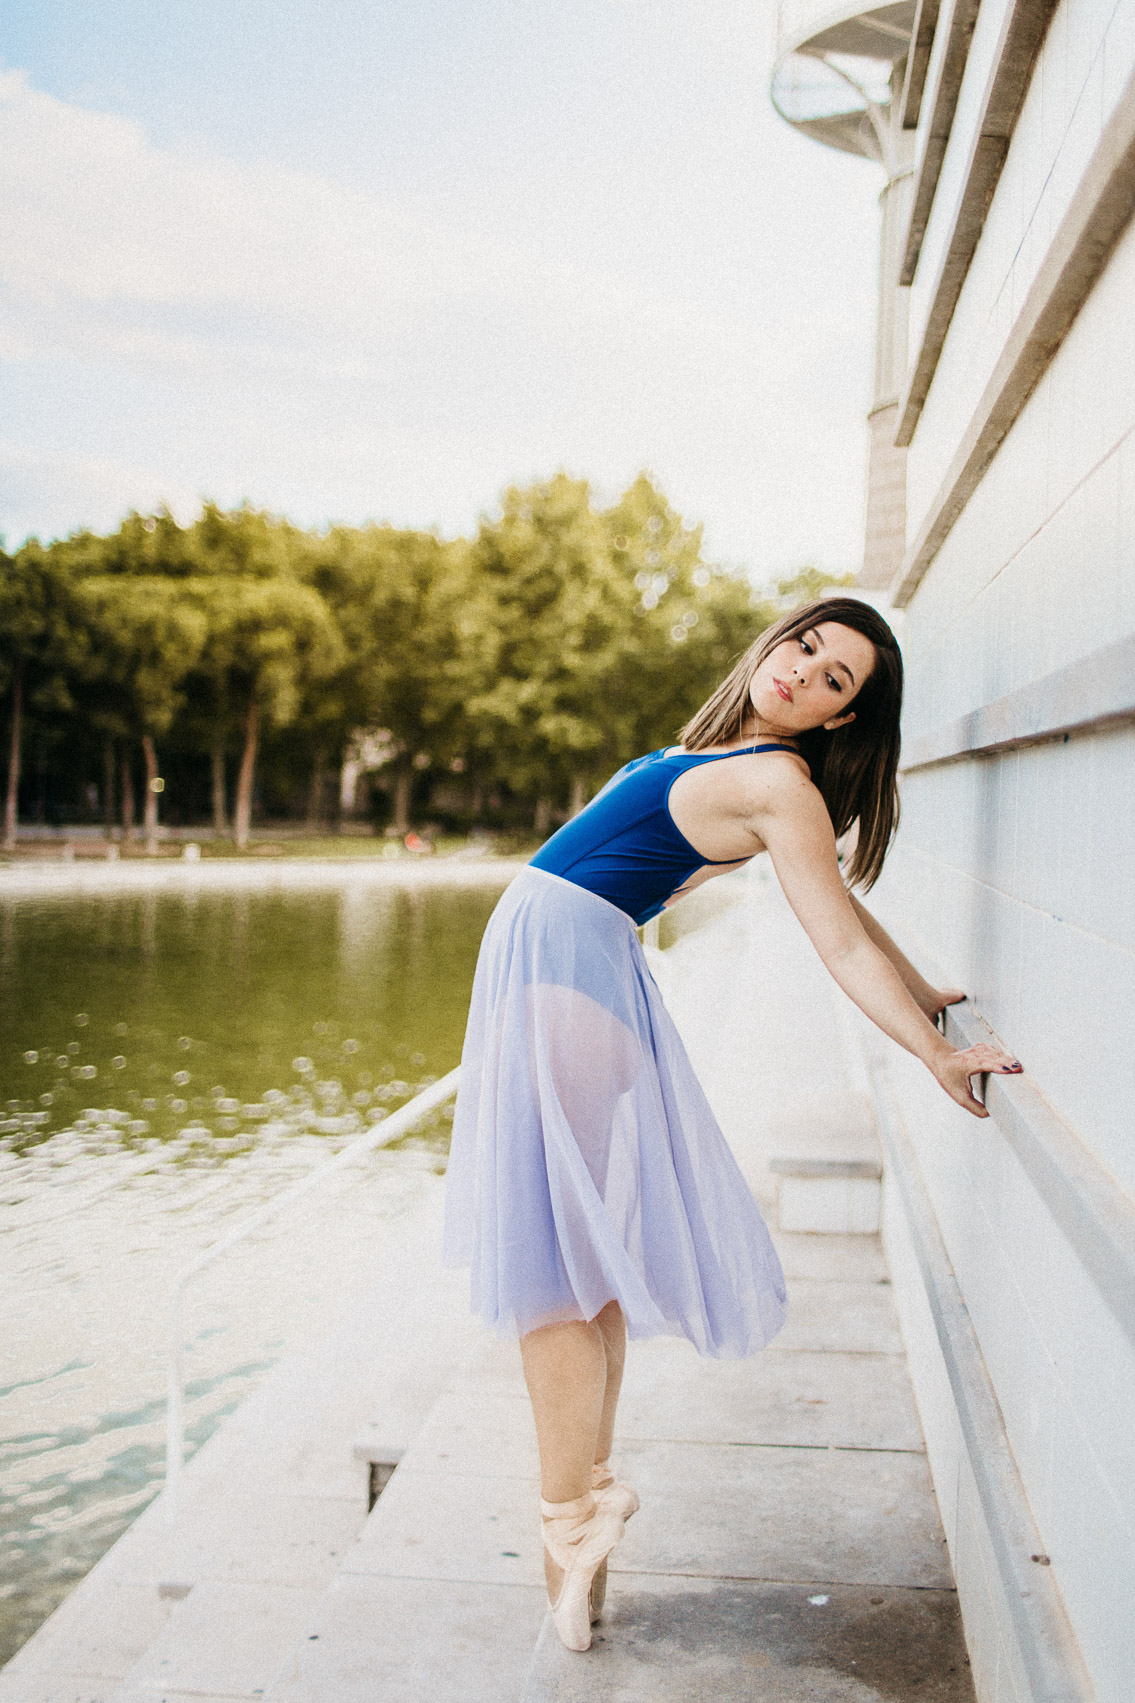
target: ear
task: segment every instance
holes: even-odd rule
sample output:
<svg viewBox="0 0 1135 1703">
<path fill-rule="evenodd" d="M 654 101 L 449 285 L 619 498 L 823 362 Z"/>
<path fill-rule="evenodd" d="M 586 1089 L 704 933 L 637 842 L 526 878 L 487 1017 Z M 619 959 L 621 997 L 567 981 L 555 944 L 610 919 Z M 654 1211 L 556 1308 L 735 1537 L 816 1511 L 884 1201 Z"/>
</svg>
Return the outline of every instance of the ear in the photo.
<svg viewBox="0 0 1135 1703">
<path fill-rule="evenodd" d="M 822 725 L 826 731 L 833 731 L 854 721 L 855 717 L 855 711 L 850 711 L 841 717 L 830 719 Z"/>
</svg>

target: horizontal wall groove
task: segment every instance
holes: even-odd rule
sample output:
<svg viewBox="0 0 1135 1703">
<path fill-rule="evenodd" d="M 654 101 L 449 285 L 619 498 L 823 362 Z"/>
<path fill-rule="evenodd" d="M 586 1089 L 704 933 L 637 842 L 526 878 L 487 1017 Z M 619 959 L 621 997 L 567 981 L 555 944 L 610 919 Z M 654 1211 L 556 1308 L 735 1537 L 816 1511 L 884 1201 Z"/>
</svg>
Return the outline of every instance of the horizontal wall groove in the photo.
<svg viewBox="0 0 1135 1703">
<path fill-rule="evenodd" d="M 1014 1079 L 1011 1090 L 1005 1078 L 987 1077 L 986 1105 L 1044 1203 L 1128 1340 L 1135 1346 L 1135 1203 L 1026 1078 Z M 968 1000 L 946 1011 L 946 1035 L 954 1046 L 964 1049 L 982 1043 L 1002 1044 Z"/>
<path fill-rule="evenodd" d="M 909 284 L 913 278 L 942 169 L 955 114 L 979 7 L 979 0 L 954 0 L 945 26 L 948 36 L 935 84 L 931 93 L 931 109 L 926 124 L 926 143 L 917 169 L 898 283 Z"/>
<path fill-rule="evenodd" d="M 1126 942 L 1087 927 L 1073 918 L 1057 912 L 974 872 L 971 868 L 951 862 L 919 845 L 911 845 L 908 838 L 903 841 L 902 855 L 918 857 L 939 871 L 945 869 L 959 879 L 1004 902 L 1014 905 L 1022 911 L 1056 924 L 1097 945 L 1123 957 L 1135 957 L 1135 948 Z"/>
<path fill-rule="evenodd" d="M 940 0 L 917 0 L 915 17 L 913 23 L 901 98 L 902 125 L 905 130 L 915 129 L 918 125 L 927 72 L 940 8 Z"/>
<path fill-rule="evenodd" d="M 931 292 L 931 302 L 918 353 L 914 359 L 901 406 L 895 442 L 904 447 L 910 445 L 936 370 L 944 342 L 981 234 L 1039 52 L 1057 0 L 1018 0 L 1007 9 L 993 57 L 962 178 L 962 186 L 950 225 L 950 237 Z M 909 285 L 914 276 L 921 248 L 921 235 L 917 251 L 908 247 L 898 282 Z"/>
<path fill-rule="evenodd" d="M 905 608 L 1059 348 L 1110 257 L 1135 208 L 1135 72 L 1125 85 L 1067 212 L 1051 244 L 925 520 L 893 584 L 893 603 Z"/>
<path fill-rule="evenodd" d="M 911 741 L 901 766 L 904 773 L 945 763 L 1017 749 L 1065 736 L 1101 730 L 1135 720 L 1135 635 L 1130 635 Z"/>
</svg>

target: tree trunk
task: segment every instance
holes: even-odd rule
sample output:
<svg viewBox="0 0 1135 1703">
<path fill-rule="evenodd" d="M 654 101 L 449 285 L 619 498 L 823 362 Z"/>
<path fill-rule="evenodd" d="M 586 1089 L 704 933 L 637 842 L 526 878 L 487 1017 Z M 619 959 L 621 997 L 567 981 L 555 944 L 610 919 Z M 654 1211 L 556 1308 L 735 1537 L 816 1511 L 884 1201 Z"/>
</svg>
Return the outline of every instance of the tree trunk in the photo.
<svg viewBox="0 0 1135 1703">
<path fill-rule="evenodd" d="M 158 760 L 152 737 L 146 733 L 141 740 L 145 764 L 146 786 L 144 809 L 145 845 L 147 855 L 153 856 L 158 852 L 158 800 L 162 788 L 158 771 Z"/>
<path fill-rule="evenodd" d="M 400 836 L 404 836 L 410 831 L 410 811 L 413 775 L 409 768 L 398 769 L 395 779 L 393 827 Z"/>
<path fill-rule="evenodd" d="M 484 786 L 478 782 L 474 787 L 471 799 L 470 812 L 474 822 L 480 823 L 484 813 L 485 801 Z"/>
<path fill-rule="evenodd" d="M 225 764 L 225 745 L 223 732 L 218 730 L 214 735 L 211 751 L 211 774 L 212 812 L 214 831 L 220 835 L 225 835 L 228 831 Z"/>
<path fill-rule="evenodd" d="M 121 814 L 124 838 L 126 842 L 132 840 L 134 832 L 135 804 L 131 755 L 129 742 L 124 742 L 121 759 Z"/>
<path fill-rule="evenodd" d="M 251 698 L 245 720 L 245 738 L 238 778 L 235 814 L 235 835 L 237 847 L 242 850 L 247 847 L 250 833 L 253 789 L 258 744 L 259 712 L 255 698 Z"/>
<path fill-rule="evenodd" d="M 104 796 L 103 800 L 105 832 L 108 842 L 112 839 L 115 823 L 115 741 L 109 733 L 104 740 Z"/>
<path fill-rule="evenodd" d="M 42 731 L 36 739 L 35 770 L 35 817 L 36 825 L 41 827 L 47 825 L 48 787 L 47 756 Z"/>
<path fill-rule="evenodd" d="M 16 843 L 18 819 L 18 794 L 20 771 L 22 724 L 22 663 L 16 663 L 12 685 L 11 730 L 3 844 L 5 849 L 13 849 Z"/>
<path fill-rule="evenodd" d="M 317 833 L 323 824 L 323 807 L 328 767 L 326 751 L 322 747 L 317 750 L 314 758 L 308 798 L 307 817 L 308 832 Z"/>
<path fill-rule="evenodd" d="M 569 807 L 569 817 L 574 818 L 582 811 L 587 801 L 587 778 L 581 773 L 577 772 L 572 776 Z"/>
<path fill-rule="evenodd" d="M 551 822 L 551 801 L 543 795 L 538 798 L 534 812 L 533 831 L 540 840 L 547 838 Z"/>
</svg>

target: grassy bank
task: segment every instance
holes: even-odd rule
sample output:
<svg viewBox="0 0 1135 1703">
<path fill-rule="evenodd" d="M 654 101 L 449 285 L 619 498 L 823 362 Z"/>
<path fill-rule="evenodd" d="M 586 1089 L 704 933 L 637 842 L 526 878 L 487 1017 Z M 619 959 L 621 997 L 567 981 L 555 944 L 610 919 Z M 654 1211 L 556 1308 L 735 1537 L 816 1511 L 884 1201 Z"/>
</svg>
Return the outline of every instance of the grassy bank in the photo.
<svg viewBox="0 0 1135 1703">
<path fill-rule="evenodd" d="M 176 860 L 191 861 L 277 859 L 353 861 L 370 860 L 422 863 L 440 859 L 529 858 L 540 843 L 530 835 L 505 834 L 439 835 L 426 842 L 409 835 L 410 846 L 401 840 L 378 835 L 305 834 L 292 831 L 255 834 L 243 850 L 229 837 L 194 838 L 190 832 L 160 838 L 154 852 L 148 852 L 144 842 L 111 840 L 81 832 L 70 835 L 63 830 L 40 838 L 22 837 L 15 848 L 0 853 L 0 862 L 84 862 Z"/>
</svg>

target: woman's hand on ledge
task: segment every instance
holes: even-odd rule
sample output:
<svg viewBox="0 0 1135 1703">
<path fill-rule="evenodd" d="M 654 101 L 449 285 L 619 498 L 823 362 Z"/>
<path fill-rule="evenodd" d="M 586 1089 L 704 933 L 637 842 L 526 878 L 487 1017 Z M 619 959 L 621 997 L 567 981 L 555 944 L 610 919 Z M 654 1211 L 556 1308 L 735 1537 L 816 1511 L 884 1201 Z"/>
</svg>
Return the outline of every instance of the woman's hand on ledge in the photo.
<svg viewBox="0 0 1135 1703">
<path fill-rule="evenodd" d="M 982 1043 L 964 1051 L 948 1052 L 935 1058 L 930 1066 L 938 1082 L 953 1100 L 977 1117 L 988 1117 L 986 1109 L 973 1093 L 971 1087 L 971 1077 L 983 1074 L 1020 1074 L 1022 1069 L 1020 1063 L 998 1048 Z"/>
</svg>

